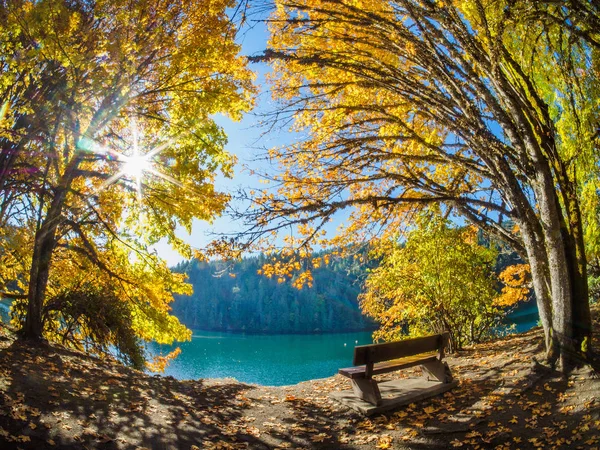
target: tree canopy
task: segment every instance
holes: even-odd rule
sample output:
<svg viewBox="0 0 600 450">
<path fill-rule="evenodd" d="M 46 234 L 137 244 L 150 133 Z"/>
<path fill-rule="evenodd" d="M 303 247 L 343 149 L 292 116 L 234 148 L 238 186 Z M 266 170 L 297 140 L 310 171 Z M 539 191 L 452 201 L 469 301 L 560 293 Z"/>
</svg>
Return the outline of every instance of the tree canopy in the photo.
<svg viewBox="0 0 600 450">
<path fill-rule="evenodd" d="M 435 334 L 449 331 L 452 349 L 461 349 L 464 345 L 482 342 L 502 330 L 501 319 L 520 301 L 525 299 L 528 293 L 526 285 L 527 266 L 523 265 L 512 265 L 497 273 L 498 248 L 494 245 L 480 245 L 475 227 L 455 227 L 438 215 L 422 214 L 417 219 L 417 227 L 407 234 L 405 242 L 399 243 L 396 239 L 381 245 L 374 251 L 381 259 L 381 264 L 370 272 L 361 295 L 361 309 L 380 323 L 380 327 L 374 334 L 374 338 L 393 341 L 405 336 L 415 336 Z"/>
<path fill-rule="evenodd" d="M 0 80 L 0 182 L 1 278 L 3 290 L 25 299 L 15 303 L 16 319 L 24 325 L 24 334 L 30 338 L 53 337 L 56 333 L 82 343 L 94 332 L 79 317 L 100 312 L 76 299 L 99 299 L 99 288 L 113 304 L 124 302 L 121 309 L 136 339 L 166 342 L 190 337 L 190 332 L 169 314 L 173 293 L 191 292 L 183 275 L 173 273 L 149 247 L 164 238 L 184 256 L 191 257 L 191 247 L 176 236 L 178 226 L 190 231 L 193 219 L 211 220 L 222 212 L 230 196 L 214 189 L 216 173 L 231 177 L 234 158 L 223 150 L 227 137 L 214 120 L 214 114 L 225 114 L 236 120 L 252 106 L 253 78 L 235 40 L 236 28 L 225 11 L 235 3 L 229 0 L 190 2 L 47 0 L 0 1 Z"/>
<path fill-rule="evenodd" d="M 446 215 L 463 217 L 511 246 L 529 262 L 550 359 L 580 354 L 591 333 L 587 284 L 586 251 L 591 254 L 598 225 L 598 92 L 597 3 L 589 1 L 541 2 L 481 0 L 463 1 L 405 0 L 276 0 L 268 23 L 271 33 L 269 48 L 257 59 L 271 62 L 273 96 L 281 103 L 273 118 L 290 123 L 301 139 L 292 145 L 272 149 L 268 155 L 280 166 L 280 173 L 271 179 L 274 187 L 256 195 L 254 208 L 248 215 L 251 225 L 246 237 L 255 244 L 263 236 L 297 225 L 297 233 L 287 241 L 286 254 L 303 255 L 310 244 L 343 246 L 362 237 L 391 236 L 408 227 L 415 210 L 439 204 Z M 347 224 L 333 240 L 324 237 L 324 227 L 338 211 L 353 207 Z"/>
</svg>

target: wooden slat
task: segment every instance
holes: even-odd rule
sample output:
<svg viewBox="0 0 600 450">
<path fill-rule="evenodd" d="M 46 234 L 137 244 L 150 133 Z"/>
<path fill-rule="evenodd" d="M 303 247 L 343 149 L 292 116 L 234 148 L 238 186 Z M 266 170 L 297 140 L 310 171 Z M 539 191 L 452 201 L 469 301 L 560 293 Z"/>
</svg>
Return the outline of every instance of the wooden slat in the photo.
<svg viewBox="0 0 600 450">
<path fill-rule="evenodd" d="M 419 354 L 439 350 L 443 343 L 442 334 L 388 343 L 359 346 L 355 347 L 353 365 L 357 366 L 372 363 L 376 363 Z"/>
<path fill-rule="evenodd" d="M 429 353 L 425 354 L 417 355 L 380 363 L 374 365 L 373 371 L 373 375 L 381 374 L 412 367 L 426 363 L 437 359 L 437 353 Z M 339 369 L 338 373 L 351 379 L 366 378 L 366 365 L 361 365 L 361 366 Z"/>
<path fill-rule="evenodd" d="M 394 360 L 381 363 L 375 365 L 373 372 L 374 375 L 381 374 L 412 367 L 426 363 L 437 359 L 437 354 L 432 354 L 418 355 L 411 357 L 403 358 L 399 360 Z"/>
<path fill-rule="evenodd" d="M 351 390 L 331 392 L 330 396 L 334 399 L 351 408 L 365 415 L 370 416 L 374 414 L 378 414 L 398 408 L 399 406 L 406 405 L 417 402 L 423 399 L 438 395 L 451 389 L 458 385 L 458 381 L 454 381 L 450 383 L 442 383 L 430 381 L 423 378 L 415 378 L 411 379 L 403 379 L 384 382 L 378 385 L 382 399 L 376 406 L 360 399 Z"/>
</svg>

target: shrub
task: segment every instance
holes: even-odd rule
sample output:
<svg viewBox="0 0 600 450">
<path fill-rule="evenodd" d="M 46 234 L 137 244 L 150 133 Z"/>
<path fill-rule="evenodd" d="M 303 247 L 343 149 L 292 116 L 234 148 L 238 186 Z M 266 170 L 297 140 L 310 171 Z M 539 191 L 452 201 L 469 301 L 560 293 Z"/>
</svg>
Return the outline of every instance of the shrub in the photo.
<svg viewBox="0 0 600 450">
<path fill-rule="evenodd" d="M 384 242 L 375 250 L 381 259 L 381 265 L 370 272 L 360 298 L 362 310 L 380 323 L 380 327 L 374 334 L 374 338 L 380 340 L 396 340 L 403 336 L 416 336 L 450 331 L 452 349 L 459 349 L 467 344 L 479 342 L 493 335 L 509 307 L 525 297 L 528 291 L 523 286 L 525 266 L 516 269 L 511 266 L 504 278 L 513 282 L 503 284 L 494 271 L 497 254 L 496 248 L 479 245 L 475 228 L 452 228 L 448 222 L 437 216 L 433 218 L 424 215 L 419 218 L 417 228 L 408 234 L 406 242 Z M 499 288 L 504 285 L 501 294 Z"/>
</svg>

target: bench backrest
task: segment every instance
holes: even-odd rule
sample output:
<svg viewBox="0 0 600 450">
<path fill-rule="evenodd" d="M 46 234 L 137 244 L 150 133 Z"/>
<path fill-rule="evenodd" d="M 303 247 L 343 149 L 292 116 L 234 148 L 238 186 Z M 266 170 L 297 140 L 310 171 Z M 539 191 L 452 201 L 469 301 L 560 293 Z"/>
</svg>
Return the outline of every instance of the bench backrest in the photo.
<svg viewBox="0 0 600 450">
<path fill-rule="evenodd" d="M 354 358 L 353 365 L 356 366 L 381 362 L 438 350 L 440 354 L 440 360 L 444 355 L 444 348 L 448 346 L 449 338 L 449 332 L 443 332 L 445 333 L 429 336 L 409 339 L 387 343 L 356 346 L 354 352 Z"/>
</svg>

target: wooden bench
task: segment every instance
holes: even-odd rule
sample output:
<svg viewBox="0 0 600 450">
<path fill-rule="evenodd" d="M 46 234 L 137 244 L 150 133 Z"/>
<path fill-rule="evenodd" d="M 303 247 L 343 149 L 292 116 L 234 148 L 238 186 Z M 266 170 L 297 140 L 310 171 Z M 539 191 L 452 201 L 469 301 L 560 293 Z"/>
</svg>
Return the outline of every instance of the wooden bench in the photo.
<svg viewBox="0 0 600 450">
<path fill-rule="evenodd" d="M 354 367 L 339 369 L 340 374 L 350 378 L 354 395 L 360 399 L 377 407 L 382 405 L 382 395 L 377 382 L 372 376 L 417 366 L 421 366 L 423 373 L 423 380 L 410 383 L 410 389 L 402 391 L 401 385 L 408 380 L 396 380 L 390 392 L 397 394 L 402 404 L 408 403 L 440 393 L 450 389 L 458 384 L 453 379 L 448 365 L 443 361 L 445 348 L 449 345 L 449 332 L 441 334 L 388 343 L 358 346 L 354 350 Z M 388 395 L 386 409 L 401 403 Z"/>
</svg>

